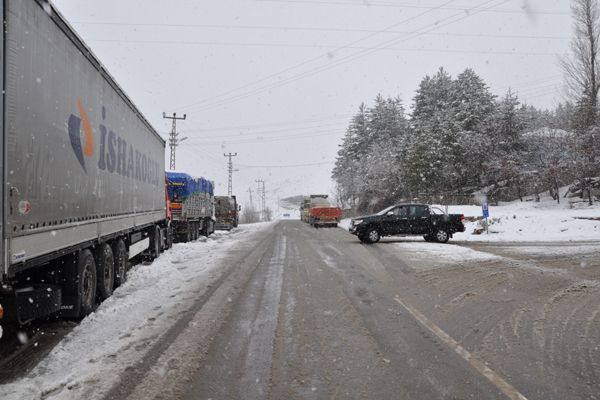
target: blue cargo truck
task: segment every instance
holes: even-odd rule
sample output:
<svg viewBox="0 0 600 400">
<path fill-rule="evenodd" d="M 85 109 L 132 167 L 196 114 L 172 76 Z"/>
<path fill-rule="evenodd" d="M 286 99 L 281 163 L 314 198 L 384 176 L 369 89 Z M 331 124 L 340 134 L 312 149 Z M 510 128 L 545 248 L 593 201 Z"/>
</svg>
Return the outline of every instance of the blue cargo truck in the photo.
<svg viewBox="0 0 600 400">
<path fill-rule="evenodd" d="M 166 175 L 168 199 L 168 205 L 171 216 L 171 224 L 175 240 L 181 242 L 188 242 L 198 239 L 199 235 L 208 236 L 214 232 L 215 228 L 215 210 L 214 183 L 204 178 L 194 178 L 186 173 L 180 172 L 167 171 Z"/>
</svg>

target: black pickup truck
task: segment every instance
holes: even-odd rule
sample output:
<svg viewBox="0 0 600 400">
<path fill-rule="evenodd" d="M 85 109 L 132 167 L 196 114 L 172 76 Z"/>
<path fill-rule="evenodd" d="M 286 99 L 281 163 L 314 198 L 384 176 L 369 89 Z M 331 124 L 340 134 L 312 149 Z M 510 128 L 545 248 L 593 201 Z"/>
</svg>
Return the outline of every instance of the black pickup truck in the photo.
<svg viewBox="0 0 600 400">
<path fill-rule="evenodd" d="M 460 214 L 447 214 L 439 208 L 423 204 L 399 204 L 384 209 L 376 214 L 352 219 L 349 230 L 352 234 L 357 235 L 360 240 L 365 243 L 377 243 L 381 237 L 397 235 L 406 236 L 423 236 L 426 241 L 445 243 L 457 232 L 465 232 L 465 227 L 463 223 L 464 215 Z"/>
</svg>

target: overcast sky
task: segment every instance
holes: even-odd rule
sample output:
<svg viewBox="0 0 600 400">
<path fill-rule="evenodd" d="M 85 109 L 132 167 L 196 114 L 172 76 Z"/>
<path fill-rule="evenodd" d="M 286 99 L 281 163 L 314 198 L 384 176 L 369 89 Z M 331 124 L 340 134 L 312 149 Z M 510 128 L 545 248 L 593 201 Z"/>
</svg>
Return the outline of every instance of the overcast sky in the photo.
<svg viewBox="0 0 600 400">
<path fill-rule="evenodd" d="M 501 95 L 510 87 L 519 93 L 521 100 L 539 107 L 554 107 L 561 99 L 562 76 L 557 58 L 567 52 L 572 29 L 568 0 L 170 0 L 53 0 L 55 4 L 163 137 L 167 138 L 171 122 L 162 119 L 162 112 L 187 114 L 187 120 L 179 122 L 178 129 L 187 138 L 177 150 L 177 169 L 214 180 L 218 194 L 227 194 L 226 152 L 235 152 L 234 192 L 246 203 L 249 188 L 256 192 L 256 179 L 265 179 L 269 204 L 275 204 L 278 197 L 300 194 L 332 192 L 331 168 L 349 120 L 362 101 L 371 104 L 375 95 L 400 96 L 408 109 L 418 83 L 427 74 L 433 74 L 441 65 L 453 75 L 471 67 L 487 82 L 494 94 Z"/>
</svg>

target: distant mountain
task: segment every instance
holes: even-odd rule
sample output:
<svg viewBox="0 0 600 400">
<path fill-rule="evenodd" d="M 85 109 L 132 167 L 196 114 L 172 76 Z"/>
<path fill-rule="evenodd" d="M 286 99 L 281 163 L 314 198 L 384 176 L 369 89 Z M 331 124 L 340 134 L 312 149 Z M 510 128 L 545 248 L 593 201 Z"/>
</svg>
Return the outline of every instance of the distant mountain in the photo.
<svg viewBox="0 0 600 400">
<path fill-rule="evenodd" d="M 287 198 L 280 199 L 280 207 L 287 209 L 292 209 L 294 210 L 299 208 L 303 201 L 303 199 L 309 196 L 303 195 L 294 195 L 296 196 L 285 197 Z"/>
</svg>

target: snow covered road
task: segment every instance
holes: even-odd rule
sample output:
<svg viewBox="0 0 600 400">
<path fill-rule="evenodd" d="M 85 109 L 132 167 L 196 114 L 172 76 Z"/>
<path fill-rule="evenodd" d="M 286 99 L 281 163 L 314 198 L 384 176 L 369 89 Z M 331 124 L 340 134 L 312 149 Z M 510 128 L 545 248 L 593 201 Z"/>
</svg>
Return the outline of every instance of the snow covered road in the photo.
<svg viewBox="0 0 600 400">
<path fill-rule="evenodd" d="M 126 369 L 143 360 L 147 353 L 172 333 L 172 329 L 185 314 L 190 312 L 199 298 L 207 295 L 232 264 L 231 257 L 253 245 L 261 238 L 261 234 L 270 224 L 244 225 L 231 232 L 218 231 L 210 237 L 186 244 L 177 244 L 150 265 L 137 264 L 128 274 L 128 281 L 114 292 L 113 296 L 103 302 L 95 312 L 87 317 L 67 335 L 37 367 L 24 377 L 8 385 L 0 386 L 0 397 L 4 400 L 39 399 L 61 399 L 100 398 L 119 380 Z"/>
</svg>

